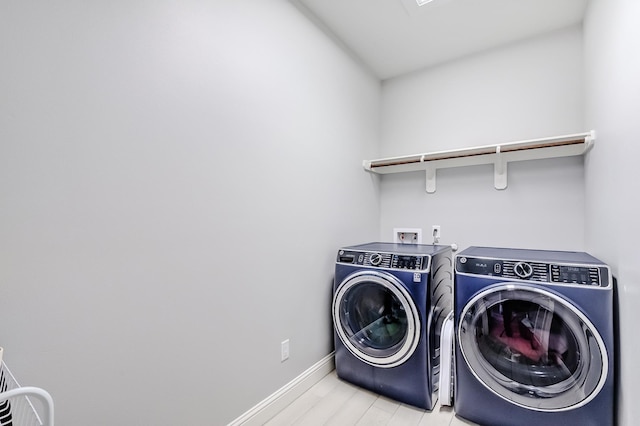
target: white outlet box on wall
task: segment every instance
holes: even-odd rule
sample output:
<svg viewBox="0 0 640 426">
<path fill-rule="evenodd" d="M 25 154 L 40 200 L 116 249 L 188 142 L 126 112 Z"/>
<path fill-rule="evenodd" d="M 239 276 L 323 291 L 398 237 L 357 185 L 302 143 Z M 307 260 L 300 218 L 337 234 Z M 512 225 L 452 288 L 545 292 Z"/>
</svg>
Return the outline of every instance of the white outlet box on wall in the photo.
<svg viewBox="0 0 640 426">
<path fill-rule="evenodd" d="M 393 228 L 393 242 L 400 244 L 422 244 L 422 228 Z"/>
</svg>

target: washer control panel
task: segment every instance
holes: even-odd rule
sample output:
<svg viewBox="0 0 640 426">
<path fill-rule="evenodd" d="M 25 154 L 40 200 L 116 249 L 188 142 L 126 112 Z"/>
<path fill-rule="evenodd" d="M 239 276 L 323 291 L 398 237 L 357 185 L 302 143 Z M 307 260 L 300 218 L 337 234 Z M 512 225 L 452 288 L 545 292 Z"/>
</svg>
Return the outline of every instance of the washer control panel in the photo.
<svg viewBox="0 0 640 426">
<path fill-rule="evenodd" d="M 423 270 L 428 269 L 429 263 L 429 256 L 388 253 L 370 252 L 343 250 L 339 250 L 336 262 L 341 263 L 392 269 Z"/>
<path fill-rule="evenodd" d="M 603 287 L 609 286 L 607 268 L 597 266 L 532 262 L 516 260 L 495 259 L 459 256 L 456 260 L 456 272 L 531 281 L 564 284 L 585 285 Z"/>
</svg>

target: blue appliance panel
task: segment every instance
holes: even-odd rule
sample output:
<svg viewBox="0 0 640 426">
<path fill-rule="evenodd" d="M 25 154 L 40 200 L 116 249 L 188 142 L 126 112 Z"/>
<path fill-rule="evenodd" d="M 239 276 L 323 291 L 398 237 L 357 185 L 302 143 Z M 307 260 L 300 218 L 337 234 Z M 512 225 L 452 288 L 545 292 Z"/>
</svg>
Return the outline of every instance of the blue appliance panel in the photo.
<svg viewBox="0 0 640 426">
<path fill-rule="evenodd" d="M 456 258 L 454 281 L 454 309 L 457 338 L 455 353 L 455 409 L 457 415 L 482 425 L 513 425 L 516 417 L 519 425 L 614 425 L 614 381 L 613 285 L 609 267 L 586 253 L 473 247 L 462 252 Z"/>
<path fill-rule="evenodd" d="M 333 308 L 336 370 L 340 378 L 401 402 L 431 410 L 437 399 L 440 329 L 445 316 L 452 310 L 452 278 L 451 249 L 445 246 L 411 245 L 384 243 L 371 243 L 340 249 L 336 259 Z"/>
</svg>

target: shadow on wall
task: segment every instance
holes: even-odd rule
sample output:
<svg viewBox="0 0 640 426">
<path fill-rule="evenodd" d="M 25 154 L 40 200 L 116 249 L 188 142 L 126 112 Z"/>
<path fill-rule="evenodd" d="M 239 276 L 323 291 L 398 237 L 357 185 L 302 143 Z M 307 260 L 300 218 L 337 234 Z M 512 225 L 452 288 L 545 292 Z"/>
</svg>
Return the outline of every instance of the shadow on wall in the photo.
<svg viewBox="0 0 640 426">
<path fill-rule="evenodd" d="M 616 405 L 614 408 L 614 424 L 619 424 L 618 421 L 619 417 L 618 410 L 619 405 L 617 402 L 621 393 L 621 385 L 620 370 L 621 362 L 620 339 L 619 308 L 619 303 L 618 280 L 614 275 L 613 280 L 613 302 L 614 306 L 613 313 L 614 347 L 614 384 L 615 382 L 614 391 L 614 400 Z"/>
<path fill-rule="evenodd" d="M 332 278 L 328 284 L 327 288 L 329 292 L 329 305 L 327 306 L 327 310 L 329 322 L 329 330 L 331 330 L 329 337 L 330 341 L 329 346 L 331 348 L 331 352 L 335 352 L 334 329 L 333 317 L 332 313 L 333 293 L 334 293 L 333 289 L 334 285 L 335 277 L 333 274 Z"/>
</svg>

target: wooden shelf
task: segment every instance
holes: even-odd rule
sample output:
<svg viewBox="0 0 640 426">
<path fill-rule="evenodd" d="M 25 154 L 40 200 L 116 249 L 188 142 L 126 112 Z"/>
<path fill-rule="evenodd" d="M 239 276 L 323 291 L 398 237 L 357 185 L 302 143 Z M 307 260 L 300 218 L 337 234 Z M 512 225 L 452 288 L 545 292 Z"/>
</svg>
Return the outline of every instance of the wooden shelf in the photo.
<svg viewBox="0 0 640 426">
<path fill-rule="evenodd" d="M 509 162 L 582 155 L 586 153 L 593 145 L 595 138 L 595 130 L 590 132 L 506 143 L 491 145 L 434 152 L 364 161 L 363 166 L 366 171 L 381 174 L 395 173 L 426 170 L 426 192 L 433 193 L 436 189 L 436 169 L 477 165 L 482 164 L 494 164 L 494 185 L 496 189 L 507 189 L 507 163 Z"/>
</svg>

